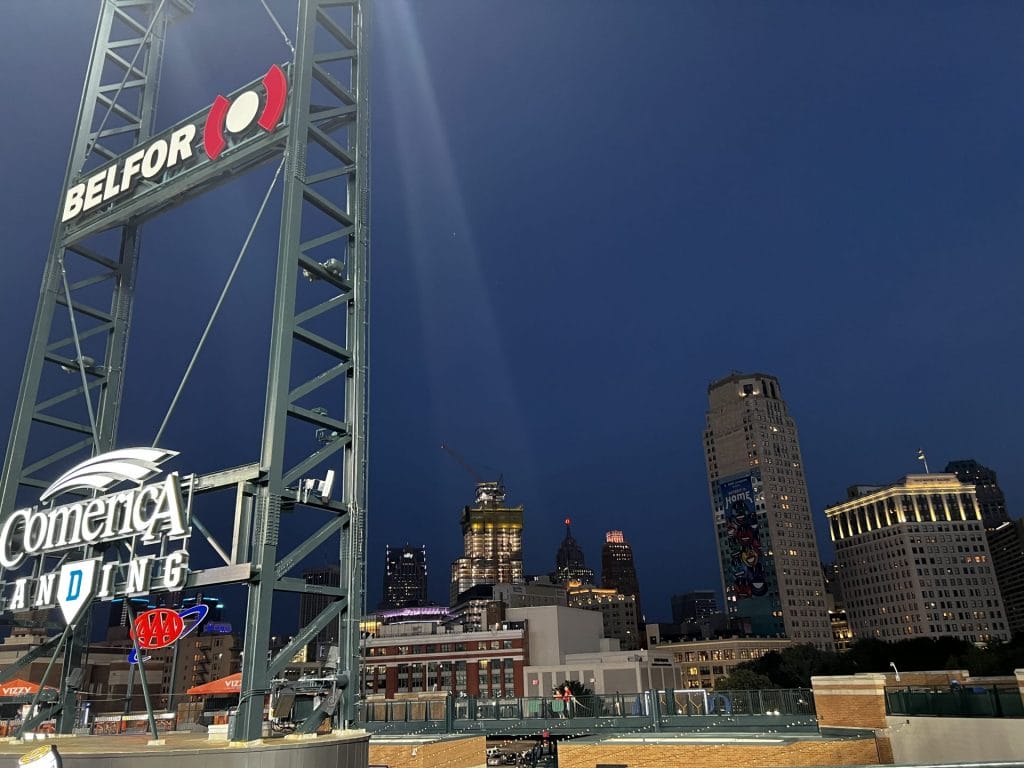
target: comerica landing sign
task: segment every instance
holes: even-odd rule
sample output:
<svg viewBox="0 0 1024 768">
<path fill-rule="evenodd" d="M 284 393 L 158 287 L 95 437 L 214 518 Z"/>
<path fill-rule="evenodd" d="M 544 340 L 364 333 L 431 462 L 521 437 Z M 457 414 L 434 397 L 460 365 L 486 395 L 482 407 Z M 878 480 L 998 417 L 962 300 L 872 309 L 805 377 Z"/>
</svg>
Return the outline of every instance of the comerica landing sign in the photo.
<svg viewBox="0 0 1024 768">
<path fill-rule="evenodd" d="M 187 542 L 191 532 L 191 477 L 184 483 L 176 472 L 154 480 L 160 473 L 159 465 L 178 454 L 155 448 L 130 448 L 102 454 L 71 468 L 40 495 L 41 502 L 51 506 L 19 509 L 6 516 L 0 526 L 0 566 L 9 571 L 21 569 L 30 558 L 40 558 L 32 576 L 23 576 L 3 585 L 0 609 L 15 611 L 60 606 L 67 623 L 73 623 L 93 598 L 102 600 L 183 588 L 189 565 Z M 88 555 L 82 559 L 60 562 L 59 570 L 49 570 L 45 556 L 75 551 Z M 67 492 L 91 492 L 94 496 L 56 504 L 52 501 Z M 182 493 L 183 484 L 188 492 L 188 499 Z M 114 490 L 131 482 L 132 486 Z M 105 558 L 97 553 L 106 550 Z"/>
</svg>

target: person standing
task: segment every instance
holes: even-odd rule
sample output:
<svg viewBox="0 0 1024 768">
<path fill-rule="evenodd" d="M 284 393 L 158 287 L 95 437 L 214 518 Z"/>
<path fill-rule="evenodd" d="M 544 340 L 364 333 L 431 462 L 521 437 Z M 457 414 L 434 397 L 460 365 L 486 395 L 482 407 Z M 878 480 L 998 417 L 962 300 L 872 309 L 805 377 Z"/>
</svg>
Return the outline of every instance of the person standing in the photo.
<svg viewBox="0 0 1024 768">
<path fill-rule="evenodd" d="M 557 712 L 557 714 L 560 719 L 565 717 L 564 710 L 562 706 L 562 692 L 556 687 L 552 689 L 552 713 Z"/>
</svg>

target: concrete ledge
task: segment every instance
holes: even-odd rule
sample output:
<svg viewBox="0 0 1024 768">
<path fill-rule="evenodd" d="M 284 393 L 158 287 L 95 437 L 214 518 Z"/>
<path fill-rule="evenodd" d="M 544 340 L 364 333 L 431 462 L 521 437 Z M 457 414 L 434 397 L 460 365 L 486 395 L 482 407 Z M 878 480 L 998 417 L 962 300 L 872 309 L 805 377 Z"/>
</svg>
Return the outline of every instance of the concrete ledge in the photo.
<svg viewBox="0 0 1024 768">
<path fill-rule="evenodd" d="M 156 747 L 150 746 L 151 739 L 144 735 L 85 736 L 57 743 L 64 768 L 182 768 L 188 764 L 223 768 L 331 768 L 364 766 L 368 763 L 369 737 L 324 736 L 312 741 L 286 741 L 282 738 L 236 747 L 229 745 L 227 741 L 210 743 L 201 733 L 190 737 L 186 735 L 166 740 L 166 744 Z M 20 757 L 36 745 L 18 744 L 0 744 L 0 765 L 14 765 Z"/>
<path fill-rule="evenodd" d="M 884 735 L 891 741 L 894 760 L 898 764 L 909 764 L 1018 762 L 1024 754 L 1024 725 L 1020 719 L 1010 718 L 889 716 L 889 727 Z"/>
<path fill-rule="evenodd" d="M 833 676 L 815 676 L 810 679 L 815 694 L 841 693 L 848 690 L 867 691 L 884 690 L 886 681 L 886 675 L 878 673 L 862 673 L 864 674 Z"/>
</svg>

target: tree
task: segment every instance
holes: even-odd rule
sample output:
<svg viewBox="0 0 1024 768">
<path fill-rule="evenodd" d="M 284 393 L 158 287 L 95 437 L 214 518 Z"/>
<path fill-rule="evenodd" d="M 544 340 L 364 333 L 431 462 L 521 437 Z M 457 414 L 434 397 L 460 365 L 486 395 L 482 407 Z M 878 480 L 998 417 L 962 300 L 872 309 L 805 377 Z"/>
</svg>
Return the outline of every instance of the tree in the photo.
<svg viewBox="0 0 1024 768">
<path fill-rule="evenodd" d="M 783 649 L 781 653 L 781 671 L 785 678 L 777 681 L 781 686 L 791 688 L 810 688 L 812 676 L 838 674 L 840 662 L 837 654 L 832 651 L 823 651 L 811 644 L 802 644 Z"/>
<path fill-rule="evenodd" d="M 714 689 L 719 691 L 726 690 L 760 690 L 778 688 L 776 684 L 767 676 L 747 668 L 747 664 L 741 664 L 734 668 L 730 674 L 715 681 Z"/>
<path fill-rule="evenodd" d="M 810 644 L 801 644 L 785 648 L 780 652 L 771 652 L 754 661 L 740 665 L 769 678 L 777 687 L 788 688 L 803 688 L 810 687 L 811 676 L 840 674 L 841 663 L 837 653 L 823 651 Z"/>
</svg>

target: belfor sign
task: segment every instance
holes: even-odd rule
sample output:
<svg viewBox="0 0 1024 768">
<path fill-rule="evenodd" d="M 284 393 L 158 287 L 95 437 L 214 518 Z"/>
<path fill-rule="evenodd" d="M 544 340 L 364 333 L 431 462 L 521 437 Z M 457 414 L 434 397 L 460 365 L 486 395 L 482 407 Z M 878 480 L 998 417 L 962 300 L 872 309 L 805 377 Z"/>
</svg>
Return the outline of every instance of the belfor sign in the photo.
<svg viewBox="0 0 1024 768">
<path fill-rule="evenodd" d="M 201 135 L 199 123 L 190 120 L 122 156 L 71 186 L 66 192 L 63 203 L 61 222 L 68 223 L 93 210 L 117 203 L 132 196 L 143 180 L 158 184 L 167 176 L 194 164 L 203 153 L 210 160 L 216 160 L 227 147 L 225 132 L 234 137 L 242 138 L 251 133 L 254 124 L 264 132 L 271 132 L 277 127 L 284 109 L 287 92 L 287 79 L 282 69 L 274 64 L 261 80 L 259 89 L 249 88 L 230 100 L 219 94 L 203 119 Z M 201 151 L 197 145 L 197 137 L 202 135 Z"/>
</svg>

